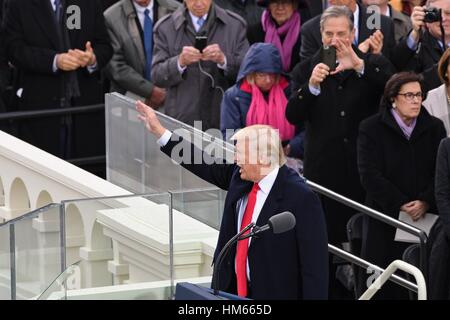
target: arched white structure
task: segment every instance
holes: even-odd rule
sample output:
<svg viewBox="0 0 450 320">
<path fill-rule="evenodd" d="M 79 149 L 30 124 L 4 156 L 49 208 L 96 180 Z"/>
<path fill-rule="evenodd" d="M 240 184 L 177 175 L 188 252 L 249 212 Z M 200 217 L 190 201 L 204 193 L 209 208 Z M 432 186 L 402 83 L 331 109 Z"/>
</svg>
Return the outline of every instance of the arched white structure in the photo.
<svg viewBox="0 0 450 320">
<path fill-rule="evenodd" d="M 30 211 L 31 206 L 28 191 L 22 179 L 20 178 L 15 178 L 12 183 L 10 188 L 9 195 L 9 206 L 10 210 L 11 218 L 19 216 L 25 213 Z"/>
<path fill-rule="evenodd" d="M 102 201 L 70 202 L 64 203 L 66 230 L 67 264 L 72 263 L 81 258 L 82 282 L 82 288 L 169 279 L 169 258 L 168 207 L 140 197 L 116 199 L 117 205 Z M 131 195 L 127 191 L 7 134 L 0 131 L 0 175 L 4 193 L 4 205 L 0 207 L 0 218 L 11 219 L 49 202 L 59 203 L 64 200 Z M 36 282 L 48 283 L 47 274 L 41 270 L 56 270 L 59 254 L 58 247 L 60 243 L 60 208 L 54 208 L 49 212 L 42 214 L 32 220 L 18 238 L 18 260 L 23 266 L 18 271 L 18 280 L 23 286 L 18 289 L 18 296 L 22 293 L 25 298 L 39 289 L 25 291 Z M 179 212 L 175 212 L 174 265 L 175 277 L 181 278 L 208 276 L 211 271 L 211 261 L 218 235 L 217 231 Z M 9 250 L 0 244 L 0 252 Z M 45 248 L 45 254 L 35 248 Z M 135 210 L 144 207 L 150 210 Z"/>
<path fill-rule="evenodd" d="M 0 176 L 0 206 L 4 206 L 5 204 L 5 194 L 3 184 L 3 182 Z M 1 219 L 0 221 L 1 223 Z"/>
</svg>

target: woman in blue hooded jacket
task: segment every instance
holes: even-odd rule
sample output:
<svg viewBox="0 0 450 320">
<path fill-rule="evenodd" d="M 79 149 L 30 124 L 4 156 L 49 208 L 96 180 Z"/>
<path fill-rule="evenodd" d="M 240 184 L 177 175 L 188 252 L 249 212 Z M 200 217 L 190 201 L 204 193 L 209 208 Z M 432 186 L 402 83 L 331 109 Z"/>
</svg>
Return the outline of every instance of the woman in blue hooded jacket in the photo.
<svg viewBox="0 0 450 320">
<path fill-rule="evenodd" d="M 289 77 L 283 73 L 281 58 L 278 49 L 271 43 L 255 43 L 249 49 L 241 65 L 236 84 L 226 91 L 221 106 L 221 115 L 220 128 L 225 140 L 229 140 L 235 131 L 250 125 L 259 124 L 270 125 L 279 131 L 285 150 L 285 154 L 290 157 L 303 158 L 303 130 L 290 124 L 285 117 L 285 111 L 290 93 Z"/>
</svg>

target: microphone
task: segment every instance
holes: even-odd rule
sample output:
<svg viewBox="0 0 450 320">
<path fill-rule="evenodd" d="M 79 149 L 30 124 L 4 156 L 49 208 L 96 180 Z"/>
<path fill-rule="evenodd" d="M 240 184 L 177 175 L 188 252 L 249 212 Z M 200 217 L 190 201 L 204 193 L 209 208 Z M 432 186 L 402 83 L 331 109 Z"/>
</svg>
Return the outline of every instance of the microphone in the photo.
<svg viewBox="0 0 450 320">
<path fill-rule="evenodd" d="M 214 295 L 218 295 L 219 277 L 219 271 L 224 257 L 228 254 L 229 250 L 234 243 L 248 238 L 256 236 L 261 233 L 270 230 L 275 234 L 280 234 L 288 231 L 294 228 L 296 223 L 296 218 L 290 211 L 286 211 L 275 215 L 270 218 L 269 219 L 267 224 L 261 227 L 255 226 L 255 224 L 251 223 L 242 230 L 228 241 L 225 245 L 220 252 L 214 265 L 212 281 L 212 287 Z M 250 229 L 253 229 L 250 233 L 246 235 L 242 235 Z"/>
<path fill-rule="evenodd" d="M 261 227 L 255 226 L 252 231 L 248 234 L 241 237 L 237 240 L 242 240 L 251 237 L 255 236 L 261 233 L 271 229 L 274 234 L 280 234 L 288 231 L 295 227 L 296 219 L 294 215 L 290 211 L 286 211 L 273 216 L 269 219 L 267 224 Z"/>
</svg>

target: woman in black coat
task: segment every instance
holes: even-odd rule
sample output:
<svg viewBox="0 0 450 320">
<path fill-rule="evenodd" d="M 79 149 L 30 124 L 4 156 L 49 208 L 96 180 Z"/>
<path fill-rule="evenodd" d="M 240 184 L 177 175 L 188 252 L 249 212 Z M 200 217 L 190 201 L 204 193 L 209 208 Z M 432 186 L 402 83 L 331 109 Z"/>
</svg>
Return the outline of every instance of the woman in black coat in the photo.
<svg viewBox="0 0 450 320">
<path fill-rule="evenodd" d="M 366 192 L 366 204 L 371 207 L 397 220 L 400 210 L 406 213 L 414 220 L 418 220 L 428 212 L 437 212 L 434 195 L 434 178 L 437 149 L 441 140 L 447 134 L 442 121 L 430 115 L 422 105 L 424 95 L 421 77 L 413 73 L 402 72 L 395 75 L 387 82 L 382 100 L 380 113 L 369 118 L 362 122 L 359 129 L 358 144 L 358 167 L 362 185 Z M 400 259 L 407 244 L 394 241 L 396 229 L 369 217 L 365 217 L 363 229 L 362 257 L 367 260 L 383 268 L 387 267 L 393 260 Z M 388 299 L 406 298 L 405 291 L 401 291 L 399 286 L 388 284 L 377 296 Z M 364 281 L 363 290 L 367 288 Z"/>
<path fill-rule="evenodd" d="M 261 42 L 272 43 L 279 49 L 283 64 L 283 68 L 285 72 L 290 72 L 299 61 L 301 56 L 299 56 L 301 41 L 301 26 L 311 17 L 308 5 L 304 0 L 261 0 L 257 2 L 259 5 L 267 8 L 263 13 L 260 23 L 253 25 L 249 25 L 247 29 L 247 37 L 250 44 Z"/>
</svg>

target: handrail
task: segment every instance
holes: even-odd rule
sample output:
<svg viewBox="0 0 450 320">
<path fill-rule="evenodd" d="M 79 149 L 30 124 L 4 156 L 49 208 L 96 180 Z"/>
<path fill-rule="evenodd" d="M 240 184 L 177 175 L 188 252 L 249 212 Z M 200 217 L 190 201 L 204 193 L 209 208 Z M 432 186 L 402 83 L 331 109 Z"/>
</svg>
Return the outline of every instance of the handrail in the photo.
<svg viewBox="0 0 450 320">
<path fill-rule="evenodd" d="M 105 104 L 96 104 L 94 105 L 82 106 L 76 107 L 64 108 L 46 109 L 31 111 L 18 111 L 3 113 L 0 114 L 0 121 L 4 121 L 24 119 L 29 119 L 47 117 L 51 117 L 71 114 L 80 113 L 87 113 L 102 110 L 105 108 Z"/>
<path fill-rule="evenodd" d="M 371 285 L 363 294 L 358 300 L 370 300 L 373 296 L 385 283 L 394 272 L 399 269 L 412 275 L 416 278 L 418 299 L 419 300 L 426 300 L 427 298 L 426 285 L 424 277 L 421 271 L 417 268 L 412 265 L 405 262 L 401 260 L 394 260 L 383 272 Z"/>
<path fill-rule="evenodd" d="M 367 261 L 348 252 L 342 249 L 336 247 L 332 245 L 328 244 L 328 251 L 333 254 L 341 258 L 357 265 L 363 268 L 368 269 L 370 268 L 375 271 L 381 274 L 385 271 L 384 269 Z M 394 274 L 390 274 L 389 277 L 386 277 L 386 281 L 388 279 L 397 284 L 409 290 L 418 293 L 418 286 L 415 284 L 405 279 Z"/>
<path fill-rule="evenodd" d="M 363 205 L 355 201 L 338 194 L 326 188 L 306 179 L 305 179 L 307 184 L 315 191 L 339 202 L 358 211 L 384 223 L 400 229 L 406 232 L 414 235 L 418 237 L 420 242 L 420 269 L 422 270 L 423 274 L 427 275 L 427 268 L 426 245 L 428 238 L 424 231 L 398 220 L 388 216 L 373 209 Z"/>
<path fill-rule="evenodd" d="M 22 215 L 13 219 L 8 220 L 2 223 L 0 223 L 0 228 L 12 224 L 14 224 L 19 221 L 33 218 L 37 216 L 42 212 L 47 211 L 50 209 L 61 206 L 61 204 L 53 203 L 47 205 L 29 212 Z"/>
</svg>

